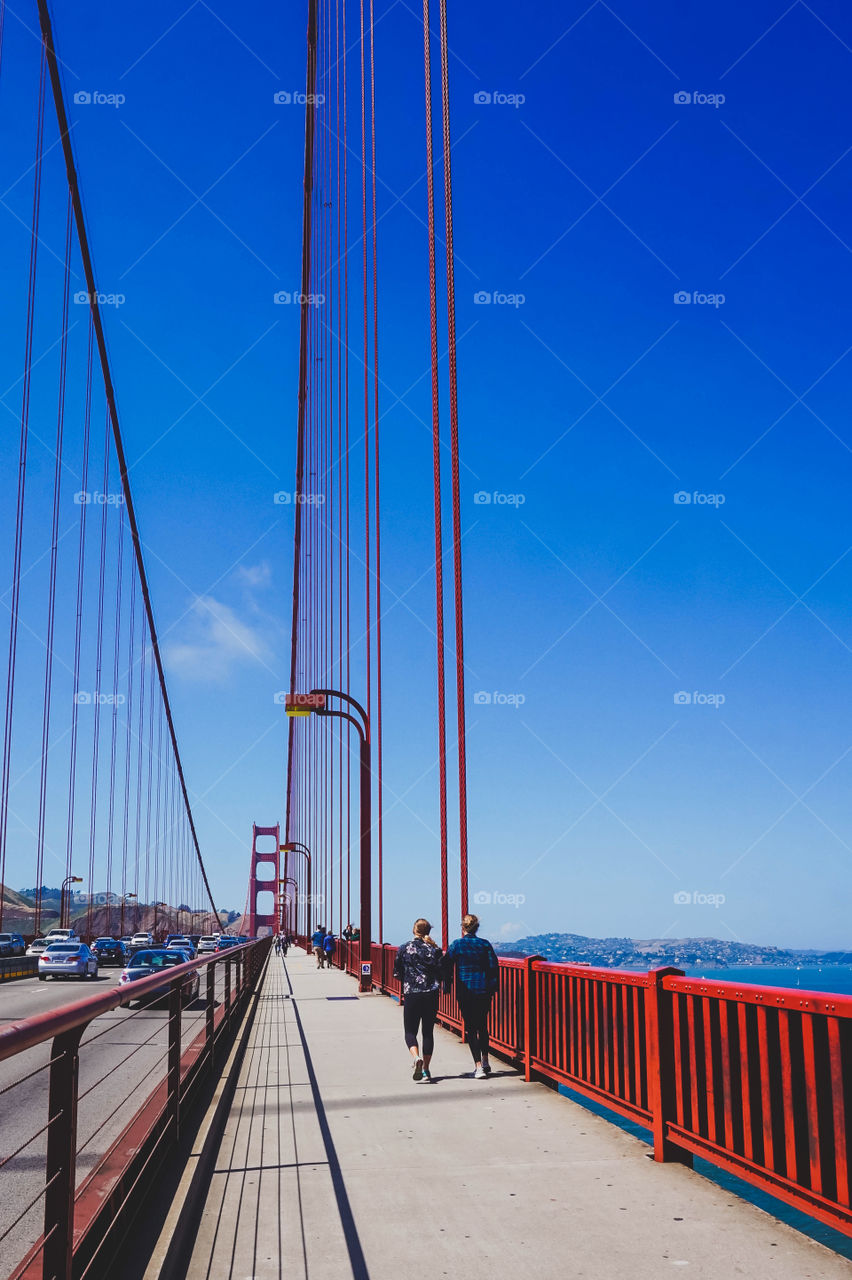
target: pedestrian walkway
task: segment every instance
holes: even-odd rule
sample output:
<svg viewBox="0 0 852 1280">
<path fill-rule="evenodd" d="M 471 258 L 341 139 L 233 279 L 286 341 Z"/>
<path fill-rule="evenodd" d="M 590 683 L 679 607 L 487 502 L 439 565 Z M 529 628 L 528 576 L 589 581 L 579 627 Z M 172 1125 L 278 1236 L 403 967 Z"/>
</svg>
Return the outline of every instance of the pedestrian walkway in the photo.
<svg viewBox="0 0 852 1280">
<path fill-rule="evenodd" d="M 398 1280 L 405 1275 L 491 1280 L 497 1277 L 657 1280 L 671 1270 L 701 1280 L 742 1276 L 754 1280 L 850 1280 L 849 1262 L 680 1165 L 653 1165 L 645 1144 L 542 1085 L 528 1083 L 494 1058 L 495 1073 L 487 1082 L 470 1079 L 471 1055 L 453 1034 L 437 1030 L 433 1084 L 413 1084 L 398 1004 L 378 994 L 358 998 L 353 980 L 336 970 L 317 970 L 314 961 L 293 950 L 285 962 L 271 955 L 232 1110 L 223 1134 L 188 1274 L 189 1280 L 346 1280 Z"/>
</svg>

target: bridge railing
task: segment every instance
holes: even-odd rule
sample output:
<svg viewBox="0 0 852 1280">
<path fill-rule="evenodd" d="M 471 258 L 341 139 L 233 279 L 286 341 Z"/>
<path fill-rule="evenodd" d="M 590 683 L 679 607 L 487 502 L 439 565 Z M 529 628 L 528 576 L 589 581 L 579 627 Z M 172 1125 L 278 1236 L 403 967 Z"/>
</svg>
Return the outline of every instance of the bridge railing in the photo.
<svg viewBox="0 0 852 1280">
<path fill-rule="evenodd" d="M 698 982 L 671 968 L 640 972 L 553 963 L 529 956 L 524 959 L 500 959 L 499 988 L 491 1009 L 490 1028 L 494 1049 L 522 1067 L 527 1079 L 540 1078 L 565 1085 L 652 1131 L 655 1160 L 690 1163 L 695 1154 L 852 1236 L 849 1165 L 852 1106 L 852 997 L 722 982 Z M 392 974 L 397 948 L 372 944 L 372 979 L 376 988 L 399 999 L 399 984 Z M 334 962 L 354 976 L 361 972 L 358 942 L 340 944 Z M 462 1023 L 454 995 L 440 995 L 439 1019 L 446 1026 L 460 1032 Z"/>
<path fill-rule="evenodd" d="M 9 1280 L 70 1280 L 72 1275 L 105 1275 L 139 1198 L 178 1139 L 183 1117 L 217 1058 L 223 1059 L 269 951 L 270 939 L 236 947 L 89 997 L 50 1012 L 0 1026 L 0 1252 Z M 140 1007 L 119 1020 L 113 1015 L 132 1001 L 141 1001 Z"/>
</svg>

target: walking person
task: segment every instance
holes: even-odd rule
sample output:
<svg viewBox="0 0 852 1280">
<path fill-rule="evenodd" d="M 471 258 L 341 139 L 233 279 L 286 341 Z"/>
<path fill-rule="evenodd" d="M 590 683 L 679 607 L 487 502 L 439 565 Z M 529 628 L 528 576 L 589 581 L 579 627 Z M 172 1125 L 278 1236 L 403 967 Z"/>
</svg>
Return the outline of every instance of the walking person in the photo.
<svg viewBox="0 0 852 1280">
<path fill-rule="evenodd" d="M 325 957 L 324 947 L 325 931 L 324 927 L 318 924 L 316 929 L 311 938 L 311 942 L 316 960 L 316 966 L 319 970 L 324 967 Z"/>
<path fill-rule="evenodd" d="M 430 1065 L 434 1047 L 434 1027 L 437 1017 L 444 955 L 430 935 L 431 925 L 424 917 L 414 922 L 412 939 L 399 947 L 394 965 L 394 976 L 401 982 L 405 1040 L 414 1064 L 413 1081 L 431 1083 Z M 418 1033 L 421 1033 L 422 1053 L 418 1046 Z"/>
<path fill-rule="evenodd" d="M 477 916 L 469 914 L 462 919 L 462 937 L 451 943 L 444 960 L 443 971 L 445 994 L 450 992 L 455 977 L 456 998 L 463 1018 L 466 1038 L 474 1061 L 474 1078 L 483 1080 L 492 1073 L 489 1058 L 489 1038 L 487 1024 L 492 999 L 499 986 L 499 961 L 489 941 L 478 937 L 480 922 Z"/>
<path fill-rule="evenodd" d="M 333 932 L 327 932 L 323 941 L 323 945 L 325 965 L 330 968 L 332 967 L 336 940 Z"/>
<path fill-rule="evenodd" d="M 283 958 L 286 958 L 290 943 L 289 935 L 285 933 L 280 941 L 280 949 Z"/>
</svg>

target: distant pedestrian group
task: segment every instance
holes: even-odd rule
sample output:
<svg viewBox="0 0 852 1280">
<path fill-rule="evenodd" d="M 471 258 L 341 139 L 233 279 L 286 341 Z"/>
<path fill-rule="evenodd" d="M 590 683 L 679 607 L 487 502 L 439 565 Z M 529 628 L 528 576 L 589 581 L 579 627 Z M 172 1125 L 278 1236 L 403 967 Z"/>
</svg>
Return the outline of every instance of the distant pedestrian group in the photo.
<svg viewBox="0 0 852 1280">
<path fill-rule="evenodd" d="M 285 933 L 283 934 L 280 933 L 275 935 L 274 942 L 274 946 L 275 954 L 282 957 L 286 957 L 291 941 L 289 935 Z"/>
<path fill-rule="evenodd" d="M 326 930 L 323 925 L 318 925 L 311 938 L 312 947 L 316 960 L 316 967 L 320 969 L 332 966 L 335 950 L 336 939 L 334 934 Z"/>
<path fill-rule="evenodd" d="M 413 927 L 413 938 L 399 947 L 393 972 L 401 984 L 405 1040 L 413 1063 L 413 1079 L 418 1082 L 431 1083 L 431 1060 L 434 1049 L 434 1032 L 441 990 L 447 995 L 455 988 L 456 999 L 462 1016 L 466 1038 L 474 1063 L 474 1079 L 485 1079 L 490 1075 L 488 1019 L 491 1003 L 499 984 L 499 962 L 490 942 L 477 936 L 480 925 L 478 917 L 468 913 L 462 920 L 462 936 L 450 944 L 445 955 L 430 936 L 431 924 L 424 918 L 417 919 Z"/>
</svg>

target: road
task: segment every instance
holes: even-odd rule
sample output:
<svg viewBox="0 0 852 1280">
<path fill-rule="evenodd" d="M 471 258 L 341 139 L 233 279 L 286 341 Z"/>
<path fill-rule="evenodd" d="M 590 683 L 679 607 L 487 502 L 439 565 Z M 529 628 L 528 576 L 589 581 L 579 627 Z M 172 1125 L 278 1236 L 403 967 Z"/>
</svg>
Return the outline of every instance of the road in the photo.
<svg viewBox="0 0 852 1280">
<path fill-rule="evenodd" d="M 81 1046 L 77 1176 L 78 1185 L 113 1142 L 164 1075 L 167 1044 L 167 1011 L 163 1005 L 117 1009 L 101 1017 L 86 1030 Z M 5 1277 L 42 1233 L 46 1134 L 33 1138 L 47 1121 L 49 1043 L 0 1063 L 0 1161 L 9 1161 L 0 1167 L 0 1277 Z M 97 979 L 84 981 L 24 979 L 0 985 L 0 1024 L 56 1009 L 110 988 L 117 982 L 121 969 L 102 969 Z M 182 1021 L 182 1040 L 185 1048 L 204 1026 L 204 1005 L 199 1001 L 185 1008 Z"/>
</svg>

